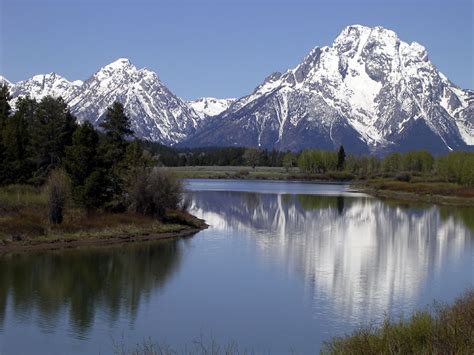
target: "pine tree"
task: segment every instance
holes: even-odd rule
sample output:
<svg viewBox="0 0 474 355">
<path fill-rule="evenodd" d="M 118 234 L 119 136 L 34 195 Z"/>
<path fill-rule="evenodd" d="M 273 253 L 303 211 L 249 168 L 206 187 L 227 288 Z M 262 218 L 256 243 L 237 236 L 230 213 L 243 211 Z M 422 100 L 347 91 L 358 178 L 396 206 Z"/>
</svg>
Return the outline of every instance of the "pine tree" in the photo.
<svg viewBox="0 0 474 355">
<path fill-rule="evenodd" d="M 128 144 L 127 138 L 133 137 L 133 132 L 131 129 L 131 124 L 129 118 L 125 115 L 123 105 L 116 101 L 112 106 L 107 109 L 106 117 L 100 126 L 104 129 L 105 136 L 100 145 L 100 154 L 103 158 L 103 167 L 107 172 L 103 175 L 107 177 L 111 193 L 113 197 L 107 208 L 114 211 L 119 211 L 124 209 L 126 200 L 124 194 L 126 183 L 127 167 L 124 160 Z"/>
<path fill-rule="evenodd" d="M 133 132 L 131 128 L 131 124 L 129 118 L 125 115 L 123 105 L 118 102 L 114 102 L 112 106 L 107 109 L 107 113 L 105 119 L 100 125 L 104 130 L 106 137 L 105 150 L 106 158 L 112 165 L 123 160 L 126 150 L 127 144 L 127 138 L 133 136 Z"/>
<path fill-rule="evenodd" d="M 77 128 L 72 137 L 72 145 L 67 147 L 64 160 L 64 166 L 66 171 L 69 175 L 71 180 L 73 198 L 76 204 L 84 208 L 89 212 L 94 209 L 102 206 L 110 200 L 112 188 L 110 182 L 107 178 L 107 170 L 103 167 L 103 163 L 99 153 L 99 136 L 97 132 L 89 122 L 86 122 Z"/>
<path fill-rule="evenodd" d="M 35 178 L 42 181 L 52 169 L 56 168 L 60 163 L 65 153 L 65 147 L 71 144 L 73 134 L 77 126 L 75 120 L 74 116 L 70 114 L 66 105 L 62 98 L 55 98 L 48 96 L 41 100 L 35 112 L 34 118 L 31 125 L 31 138 L 33 157 L 37 170 L 35 173 Z"/>
<path fill-rule="evenodd" d="M 342 170 L 344 169 L 346 156 L 345 151 L 343 145 L 341 145 L 338 151 L 337 158 L 337 170 L 341 171 Z"/>
<path fill-rule="evenodd" d="M 6 122 L 9 116 L 10 116 L 10 112 L 11 108 L 9 102 L 10 98 L 9 90 L 7 85 L 2 85 L 0 88 L 0 184 L 5 184 L 5 176 L 7 169 L 5 162 L 5 146 L 3 142 L 3 138 Z"/>
<path fill-rule="evenodd" d="M 31 169 L 32 171 L 31 160 L 30 137 L 28 128 L 29 124 L 33 119 L 37 104 L 35 100 L 27 98 L 19 98 L 16 107 L 17 109 L 14 115 L 8 118 L 5 125 L 3 133 L 4 153 L 4 163 L 6 167 L 5 178 L 7 183 L 25 183 L 31 176 Z"/>
<path fill-rule="evenodd" d="M 65 152 L 64 165 L 66 171 L 70 176 L 73 187 L 83 185 L 86 179 L 93 171 L 97 165 L 97 155 L 99 139 L 98 134 L 89 122 L 86 122 L 77 128 L 72 137 L 72 145 L 67 147 Z"/>
</svg>

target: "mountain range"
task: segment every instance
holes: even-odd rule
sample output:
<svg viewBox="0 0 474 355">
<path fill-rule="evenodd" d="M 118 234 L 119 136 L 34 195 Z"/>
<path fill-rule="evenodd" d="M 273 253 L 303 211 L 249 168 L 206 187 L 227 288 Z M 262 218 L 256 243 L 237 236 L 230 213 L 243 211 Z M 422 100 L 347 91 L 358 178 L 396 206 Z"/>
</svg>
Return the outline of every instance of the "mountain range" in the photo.
<svg viewBox="0 0 474 355">
<path fill-rule="evenodd" d="M 103 67 L 85 81 L 69 81 L 55 73 L 37 75 L 30 79 L 13 84 L 0 75 L 0 82 L 9 85 L 14 105 L 17 98 L 26 95 L 38 99 L 47 95 L 62 96 L 73 114 L 81 121 L 88 120 L 97 125 L 103 120 L 107 107 L 117 100 L 123 103 L 137 137 L 179 147 L 226 146 L 248 146 L 295 151 L 310 147 L 333 149 L 343 144 L 348 151 L 355 153 L 384 153 L 417 149 L 426 149 L 438 154 L 453 150 L 472 150 L 474 146 L 474 91 L 461 89 L 440 72 L 429 59 L 426 49 L 416 42 L 409 44 L 399 39 L 396 33 L 385 28 L 354 25 L 345 28 L 330 46 L 313 48 L 299 65 L 282 73 L 272 73 L 249 95 L 236 99 L 201 98 L 193 101 L 185 101 L 174 94 L 163 84 L 156 73 L 145 68 L 138 69 L 127 59 L 121 58 Z"/>
</svg>

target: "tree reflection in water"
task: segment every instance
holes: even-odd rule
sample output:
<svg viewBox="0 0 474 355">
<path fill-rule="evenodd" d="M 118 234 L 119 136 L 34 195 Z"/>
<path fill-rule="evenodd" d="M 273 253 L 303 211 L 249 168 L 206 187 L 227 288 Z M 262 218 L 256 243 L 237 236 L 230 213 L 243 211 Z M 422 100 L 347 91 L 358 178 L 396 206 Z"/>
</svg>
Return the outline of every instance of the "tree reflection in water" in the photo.
<svg viewBox="0 0 474 355">
<path fill-rule="evenodd" d="M 98 311 L 105 313 L 111 323 L 123 315 L 133 321 L 137 313 L 139 305 L 149 297 L 153 290 L 161 288 L 179 267 L 181 256 L 178 241 L 163 241 L 151 243 L 103 248 L 92 248 L 55 252 L 12 254 L 0 256 L 0 326 L 3 326 L 7 306 L 11 309 L 13 316 L 22 321 L 29 322 L 33 319 L 38 319 L 38 325 L 45 333 L 56 328 L 63 312 L 69 312 L 69 321 L 75 334 L 80 337 L 86 337 Z"/>
</svg>

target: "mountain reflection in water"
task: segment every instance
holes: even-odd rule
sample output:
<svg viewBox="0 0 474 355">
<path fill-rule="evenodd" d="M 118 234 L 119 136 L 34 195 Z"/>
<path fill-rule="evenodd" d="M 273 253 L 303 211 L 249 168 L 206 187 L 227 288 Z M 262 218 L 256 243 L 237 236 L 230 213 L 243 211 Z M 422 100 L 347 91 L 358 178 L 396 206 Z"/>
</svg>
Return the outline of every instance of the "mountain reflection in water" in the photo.
<svg viewBox="0 0 474 355">
<path fill-rule="evenodd" d="M 305 285 L 314 300 L 323 299 L 332 300 L 333 311 L 345 318 L 358 322 L 362 319 L 379 318 L 395 300 L 407 305 L 415 301 L 430 271 L 438 269 L 448 260 L 456 260 L 465 248 L 472 248 L 473 237 L 472 226 L 468 224 L 473 215 L 473 209 L 452 208 L 422 205 L 418 206 L 387 202 L 367 197 L 274 194 L 245 192 L 200 191 L 189 193 L 192 213 L 205 220 L 216 230 L 240 230 L 241 234 L 254 239 L 264 259 L 277 264 L 283 263 L 303 276 Z"/>
</svg>

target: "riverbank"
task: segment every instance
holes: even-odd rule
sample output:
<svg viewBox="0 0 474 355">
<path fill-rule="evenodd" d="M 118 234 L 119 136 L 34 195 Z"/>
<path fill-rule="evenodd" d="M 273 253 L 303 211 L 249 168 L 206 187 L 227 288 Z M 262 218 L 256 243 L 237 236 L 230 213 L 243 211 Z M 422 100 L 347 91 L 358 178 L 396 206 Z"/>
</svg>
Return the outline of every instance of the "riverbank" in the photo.
<svg viewBox="0 0 474 355">
<path fill-rule="evenodd" d="M 205 222 L 184 211 L 167 211 L 161 221 L 140 214 L 128 212 L 121 213 L 97 212 L 88 214 L 78 209 L 68 208 L 64 216 L 64 221 L 59 225 L 53 225 L 49 223 L 46 213 L 46 200 L 42 192 L 31 187 L 25 186 L 12 186 L 12 187 L 0 189 L 0 253 L 16 251 L 43 250 L 48 250 L 97 245 L 108 245 L 122 243 L 128 243 L 190 236 L 207 227 Z"/>
<path fill-rule="evenodd" d="M 436 304 L 430 309 L 416 312 L 409 318 L 397 321 L 393 319 L 386 318 L 383 324 L 377 327 L 371 326 L 360 329 L 345 337 L 337 337 L 325 343 L 321 354 L 386 354 L 390 353 L 399 354 L 474 354 L 474 290 L 470 290 L 455 301 L 452 305 Z"/>
<path fill-rule="evenodd" d="M 352 185 L 355 189 L 380 198 L 385 198 L 394 200 L 409 201 L 432 203 L 443 205 L 470 206 L 474 206 L 474 189 L 469 187 L 461 186 L 454 183 L 430 182 L 421 181 L 409 182 L 399 181 L 388 179 L 383 180 L 379 179 L 353 182 Z"/>
<path fill-rule="evenodd" d="M 183 179 L 224 179 L 257 180 L 298 181 L 320 183 L 348 183 L 356 190 L 376 197 L 404 201 L 411 201 L 433 203 L 444 205 L 474 206 L 474 188 L 458 185 L 460 184 L 436 181 L 430 176 L 410 176 L 410 181 L 400 181 L 399 179 L 387 177 L 383 178 L 379 177 L 368 179 L 344 172 L 330 172 L 323 174 L 309 174 L 301 172 L 298 167 L 287 169 L 280 167 L 264 167 L 232 166 L 227 167 L 223 166 L 187 166 L 183 167 L 172 167 L 166 168 L 177 177 Z"/>
<path fill-rule="evenodd" d="M 230 179 L 253 180 L 276 180 L 283 181 L 287 180 L 296 181 L 309 181 L 334 182 L 349 181 L 355 179 L 354 175 L 343 172 L 329 172 L 325 174 L 309 174 L 301 172 L 300 169 L 295 167 L 287 169 L 282 167 L 266 167 L 258 166 L 254 168 L 247 166 L 185 166 L 181 167 L 167 167 L 166 169 L 171 172 L 178 178 L 183 179 Z"/>
</svg>

